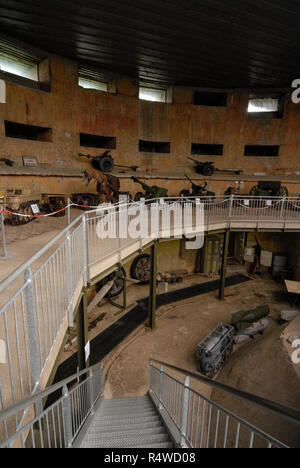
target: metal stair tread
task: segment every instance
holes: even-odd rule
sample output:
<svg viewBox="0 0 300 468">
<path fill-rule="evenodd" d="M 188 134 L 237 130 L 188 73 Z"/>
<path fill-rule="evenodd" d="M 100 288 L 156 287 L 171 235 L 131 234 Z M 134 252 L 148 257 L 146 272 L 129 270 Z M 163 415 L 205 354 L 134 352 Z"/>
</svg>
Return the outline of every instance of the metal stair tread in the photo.
<svg viewBox="0 0 300 468">
<path fill-rule="evenodd" d="M 118 417 L 118 418 L 130 416 L 140 417 L 142 418 L 148 415 L 149 416 L 155 414 L 155 410 L 151 409 L 147 409 L 147 410 L 136 411 L 128 410 L 122 412 L 122 411 L 113 410 L 107 411 L 102 411 L 97 414 L 97 417 L 101 416 L 104 417 L 109 417 L 107 416 L 114 417 Z"/>
<path fill-rule="evenodd" d="M 170 441 L 167 433 L 160 434 L 156 435 L 146 435 L 139 433 L 139 437 L 126 437 L 126 436 L 113 439 L 108 440 L 87 438 L 82 442 L 81 447 L 117 448 L 124 447 L 138 447 L 143 444 L 148 444 L 146 445 L 157 443 L 165 443 L 163 442 L 169 443 Z"/>
<path fill-rule="evenodd" d="M 139 429 L 130 429 L 130 426 L 125 432 L 124 430 L 120 431 L 116 431 L 108 433 L 99 432 L 95 429 L 88 432 L 87 437 L 88 440 L 99 439 L 100 436 L 102 441 L 114 439 L 122 439 L 122 435 L 129 438 L 136 436 L 141 436 L 141 430 Z M 166 433 L 165 429 L 162 425 L 159 427 L 145 428 L 142 432 L 142 434 L 146 436 L 153 435 L 163 435 Z"/>
<path fill-rule="evenodd" d="M 108 424 L 105 426 L 101 425 L 100 427 L 99 422 L 93 423 L 91 423 L 90 430 L 97 429 L 98 427 L 98 433 L 104 433 L 114 432 L 118 429 L 121 430 L 130 428 L 133 429 L 141 429 L 158 428 L 162 426 L 162 424 L 159 418 L 155 420 L 147 422 L 143 421 L 139 422 L 134 421 L 130 424 L 118 424 L 114 425 Z"/>
</svg>

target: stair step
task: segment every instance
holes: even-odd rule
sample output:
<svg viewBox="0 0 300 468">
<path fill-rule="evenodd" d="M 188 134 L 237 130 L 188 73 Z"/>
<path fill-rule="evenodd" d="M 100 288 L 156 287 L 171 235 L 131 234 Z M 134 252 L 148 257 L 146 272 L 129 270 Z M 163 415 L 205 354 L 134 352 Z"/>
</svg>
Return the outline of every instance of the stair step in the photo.
<svg viewBox="0 0 300 468">
<path fill-rule="evenodd" d="M 87 437 L 80 446 L 83 448 L 116 448 L 139 447 L 146 444 L 149 446 L 156 444 L 170 443 L 169 438 L 167 434 L 162 434 L 148 435 L 142 434 L 139 430 L 139 434 L 129 438 L 127 434 L 125 434 L 124 437 L 119 436 L 119 438 L 113 438 L 104 441 L 100 439 Z"/>
<path fill-rule="evenodd" d="M 92 422 L 92 425 L 100 425 L 100 423 L 102 427 L 109 427 L 113 425 L 125 426 L 125 429 L 128 424 L 136 423 L 140 420 L 133 416 L 118 418 L 117 417 L 113 419 L 109 417 L 101 417 L 101 415 L 95 415 Z M 160 421 L 160 417 L 156 414 L 152 414 L 154 415 L 147 416 L 143 418 L 142 417 L 142 422 L 147 423 L 147 422 Z"/>
<path fill-rule="evenodd" d="M 140 428 L 132 428 L 128 427 L 126 431 L 122 430 L 121 431 L 117 429 L 116 431 L 108 433 L 103 433 L 96 431 L 98 430 L 89 431 L 87 435 L 87 440 L 94 440 L 94 439 L 103 441 L 108 440 L 119 439 L 124 437 L 129 438 L 136 438 L 138 439 L 141 434 L 146 437 L 146 436 L 159 435 L 165 434 L 165 429 L 162 425 L 159 427 L 145 428 L 142 432 Z"/>
<path fill-rule="evenodd" d="M 137 422 L 139 421 L 134 421 L 131 423 L 122 424 L 118 424 L 110 425 L 112 424 L 103 425 L 98 422 L 92 423 L 90 427 L 90 431 L 93 430 L 98 434 L 103 433 L 109 433 L 118 431 L 137 430 L 143 431 L 144 430 L 154 428 L 159 428 L 163 426 L 159 418 L 150 422 L 143 421 Z"/>
<path fill-rule="evenodd" d="M 171 442 L 161 442 L 163 443 L 158 443 L 146 444 L 134 446 L 135 449 L 136 448 L 173 448 L 173 446 Z M 130 446 L 129 446 L 127 447 L 130 448 L 134 448 Z"/>
<path fill-rule="evenodd" d="M 103 404 L 111 404 L 118 405 L 118 404 L 122 405 L 125 403 L 133 404 L 147 402 L 152 402 L 150 398 L 147 396 L 144 397 L 130 398 L 109 399 L 104 399 L 102 403 Z"/>
<path fill-rule="evenodd" d="M 134 412 L 135 413 L 154 412 L 155 412 L 155 409 L 151 406 L 143 406 L 137 407 L 133 406 L 131 407 L 118 408 L 110 407 L 103 407 L 99 408 L 99 413 L 104 414 L 108 413 L 125 414 Z"/>
<path fill-rule="evenodd" d="M 113 418 L 113 417 L 117 417 L 120 418 L 123 416 L 132 416 L 139 417 L 143 418 L 143 417 L 151 415 L 156 414 L 155 410 L 153 409 L 146 409 L 136 410 L 136 409 L 120 411 L 122 410 L 109 409 L 105 410 L 102 409 L 97 412 L 97 416 L 105 417 L 109 416 Z"/>
</svg>

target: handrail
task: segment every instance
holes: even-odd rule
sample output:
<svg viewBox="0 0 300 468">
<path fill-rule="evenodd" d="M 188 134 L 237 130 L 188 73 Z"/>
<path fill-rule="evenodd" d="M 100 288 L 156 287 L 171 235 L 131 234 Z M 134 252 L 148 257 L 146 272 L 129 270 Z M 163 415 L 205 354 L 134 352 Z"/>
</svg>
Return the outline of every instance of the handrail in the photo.
<svg viewBox="0 0 300 468">
<path fill-rule="evenodd" d="M 12 272 L 9 276 L 0 283 L 0 295 L 4 289 L 11 285 L 13 281 L 23 273 L 28 268 L 44 254 L 50 248 L 65 234 L 85 215 L 81 215 L 77 218 L 52 239 L 43 247 L 19 267 Z"/>
<path fill-rule="evenodd" d="M 128 234 L 126 238 L 119 237 L 104 239 L 98 236 L 97 219 L 101 219 L 103 214 L 115 212 L 117 208 L 124 206 L 129 208 L 157 204 L 158 211 L 165 209 L 171 223 L 171 210 L 174 205 L 182 206 L 187 205 L 190 218 L 186 226 L 183 217 L 174 212 L 173 221 L 174 234 L 178 234 L 177 230 L 196 233 L 197 229 L 203 234 L 204 228 L 208 231 L 217 226 L 217 229 L 227 229 L 236 222 L 239 229 L 240 223 L 250 223 L 255 230 L 260 223 L 265 221 L 271 225 L 276 221 L 284 230 L 289 222 L 289 229 L 294 227 L 300 231 L 300 204 L 297 198 L 235 196 L 229 197 L 219 195 L 208 199 L 204 196 L 190 197 L 169 197 L 130 203 L 126 199 L 114 205 L 106 205 L 81 214 L 28 260 L 0 283 L 0 297 L 6 289 L 5 303 L 0 306 L 0 324 L 8 349 L 7 353 L 9 377 L 4 391 L 0 380 L 0 407 L 16 402 L 16 398 L 23 398 L 33 391 L 40 382 L 43 374 L 46 381 L 51 362 L 49 358 L 59 337 L 64 333 L 67 325 L 73 326 L 73 308 L 80 293 L 79 287 L 86 286 L 91 277 L 102 272 L 101 264 L 107 257 L 111 257 L 110 267 L 117 264 L 116 257 L 120 260 L 125 257 L 127 247 L 132 254 L 134 245 L 135 252 L 144 245 L 141 235 L 139 242 Z M 199 203 L 203 203 L 202 217 L 199 225 L 191 205 Z M 148 235 L 162 236 L 166 234 L 155 227 Z M 24 360 L 21 360 L 21 349 L 25 350 Z M 12 284 L 16 287 L 16 291 L 8 291 Z M 295 205 L 291 202 L 296 200 Z"/>
<path fill-rule="evenodd" d="M 38 402 L 47 397 L 51 394 L 62 388 L 72 382 L 79 379 L 83 376 L 93 371 L 102 365 L 102 361 L 101 361 L 91 367 L 90 367 L 78 372 L 67 378 L 66 378 L 42 391 L 37 392 L 33 395 L 11 406 L 6 408 L 0 412 L 0 423 L 4 421 L 10 417 L 24 410 L 30 406 Z"/>
<path fill-rule="evenodd" d="M 281 404 L 248 392 L 243 391 L 214 380 L 212 380 L 202 374 L 201 375 L 178 367 L 172 364 L 168 363 L 152 358 L 150 358 L 150 364 L 154 362 L 162 366 L 168 367 L 185 375 L 193 378 L 217 390 L 220 390 L 243 401 L 253 404 L 259 408 L 266 410 L 284 418 L 289 421 L 300 425 L 300 410 L 290 407 Z"/>
</svg>

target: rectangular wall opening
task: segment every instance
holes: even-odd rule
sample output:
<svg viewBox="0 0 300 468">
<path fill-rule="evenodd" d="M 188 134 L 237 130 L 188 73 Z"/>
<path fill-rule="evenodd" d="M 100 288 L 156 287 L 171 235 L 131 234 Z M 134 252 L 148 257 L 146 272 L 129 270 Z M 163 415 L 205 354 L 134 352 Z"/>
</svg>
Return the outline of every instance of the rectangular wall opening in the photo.
<svg viewBox="0 0 300 468">
<path fill-rule="evenodd" d="M 107 149 L 116 149 L 116 137 L 103 136 L 95 135 L 90 134 L 80 133 L 80 146 Z"/>
<path fill-rule="evenodd" d="M 44 127 L 22 124 L 14 122 L 8 121 L 4 121 L 5 129 L 5 135 L 6 137 L 23 139 L 28 140 L 33 140 L 47 142 L 52 142 L 52 129 Z"/>
<path fill-rule="evenodd" d="M 223 155 L 223 145 L 219 144 L 204 144 L 192 143 L 191 148 L 191 154 L 200 155 L 216 155 L 218 156 Z"/>
<path fill-rule="evenodd" d="M 279 152 L 280 146 L 276 145 L 246 145 L 245 147 L 244 154 L 245 156 L 264 157 L 277 157 L 279 156 Z"/>
<path fill-rule="evenodd" d="M 157 142 L 151 141 L 139 140 L 139 151 L 142 152 L 163 153 L 170 153 L 170 143 L 168 142 Z"/>
<path fill-rule="evenodd" d="M 256 95 L 250 95 L 249 98 L 247 113 L 248 118 L 255 119 L 278 119 L 283 117 L 284 103 L 284 95 L 274 95 L 258 94 Z"/>
<path fill-rule="evenodd" d="M 194 94 L 194 105 L 210 106 L 221 107 L 225 107 L 227 104 L 227 93 L 219 93 L 209 92 L 195 91 Z"/>
</svg>

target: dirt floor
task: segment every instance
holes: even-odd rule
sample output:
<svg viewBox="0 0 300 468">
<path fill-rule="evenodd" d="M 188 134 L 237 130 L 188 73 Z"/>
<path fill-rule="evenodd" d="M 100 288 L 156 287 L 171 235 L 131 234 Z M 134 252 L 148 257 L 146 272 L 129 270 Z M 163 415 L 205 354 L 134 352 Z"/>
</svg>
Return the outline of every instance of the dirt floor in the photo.
<svg viewBox="0 0 300 468">
<path fill-rule="evenodd" d="M 278 322 L 280 310 L 289 310 L 290 306 L 283 294 L 283 286 L 274 281 L 267 274 L 262 278 L 257 278 L 243 284 L 226 288 L 225 301 L 220 302 L 216 291 L 161 307 L 157 311 L 157 328 L 153 331 L 148 330 L 144 325 L 140 326 L 122 343 L 104 359 L 105 379 L 105 398 L 128 397 L 147 394 L 149 386 L 149 358 L 155 358 L 194 372 L 197 368 L 196 352 L 197 344 L 220 322 L 230 322 L 232 313 L 242 309 L 248 309 L 263 304 L 270 305 L 269 326 L 263 336 L 259 335 L 255 339 L 235 347 L 234 352 L 216 378 L 225 383 L 293 407 L 300 408 L 300 382 L 295 369 L 288 358 L 288 354 L 282 343 L 281 335 L 286 327 Z M 298 436 L 294 436 L 290 427 L 276 425 L 273 418 L 267 417 L 257 410 L 252 410 L 238 403 L 243 415 L 249 419 L 255 419 L 256 424 L 275 436 L 288 443 L 299 446 Z M 103 304 L 92 312 L 91 321 L 101 314 L 102 318 L 90 332 L 90 340 L 122 316 L 113 306 Z M 128 290 L 128 303 L 133 303 L 138 299 L 147 295 L 148 286 L 130 286 Z M 186 287 L 209 279 L 202 275 L 193 275 L 183 279 L 183 283 L 169 286 L 169 290 Z M 213 392 L 212 398 L 234 412 L 231 401 L 217 392 Z M 207 396 L 212 393 L 204 384 L 193 381 L 193 387 Z M 74 343 L 64 354 L 64 360 L 77 349 Z M 242 267 L 230 266 L 228 274 L 240 273 Z"/>
</svg>

